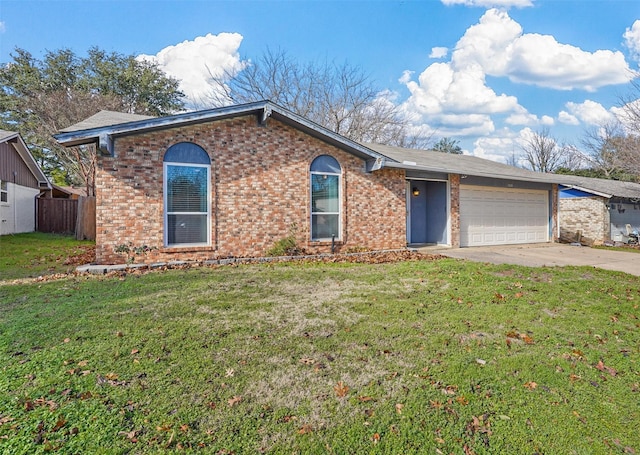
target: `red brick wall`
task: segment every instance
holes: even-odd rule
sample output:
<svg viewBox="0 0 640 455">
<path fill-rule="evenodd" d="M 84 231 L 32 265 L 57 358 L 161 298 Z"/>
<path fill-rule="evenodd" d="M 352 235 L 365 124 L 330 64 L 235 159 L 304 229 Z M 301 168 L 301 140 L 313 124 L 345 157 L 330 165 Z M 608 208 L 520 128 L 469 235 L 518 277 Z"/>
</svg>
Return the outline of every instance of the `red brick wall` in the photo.
<svg viewBox="0 0 640 455">
<path fill-rule="evenodd" d="M 450 210 L 451 232 L 452 239 L 451 240 L 451 246 L 454 248 L 460 248 L 460 174 L 449 174 L 450 192 Z"/>
<path fill-rule="evenodd" d="M 404 171 L 387 169 L 367 174 L 364 170 L 364 161 L 274 119 L 269 119 L 266 126 L 259 125 L 255 116 L 248 116 L 116 138 L 114 157 L 100 157 L 96 178 L 97 206 L 97 262 L 104 264 L 125 262 L 126 256 L 114 252 L 119 245 L 130 243 L 133 247 L 148 246 L 154 249 L 147 256 L 136 256 L 136 262 L 149 262 L 179 260 L 202 260 L 226 257 L 260 257 L 279 240 L 289 235 L 294 224 L 299 244 L 309 252 L 329 252 L 331 243 L 310 242 L 310 211 L 309 166 L 317 155 L 329 154 L 336 158 L 342 167 L 342 241 L 337 244 L 337 250 L 400 248 L 406 244 Z M 163 243 L 163 155 L 170 146 L 181 141 L 194 142 L 208 152 L 212 161 L 211 176 L 212 200 L 212 243 L 210 247 L 186 248 L 164 248 Z"/>
</svg>

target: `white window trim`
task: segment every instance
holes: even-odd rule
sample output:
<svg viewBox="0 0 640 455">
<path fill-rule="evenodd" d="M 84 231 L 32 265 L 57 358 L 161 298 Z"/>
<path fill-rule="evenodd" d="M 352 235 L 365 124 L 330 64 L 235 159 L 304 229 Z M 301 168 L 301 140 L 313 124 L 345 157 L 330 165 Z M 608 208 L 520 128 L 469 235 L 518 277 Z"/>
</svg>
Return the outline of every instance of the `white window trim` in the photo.
<svg viewBox="0 0 640 455">
<path fill-rule="evenodd" d="M 4 180 L 0 180 L 0 203 L 7 204 L 9 204 L 9 196 L 8 198 L 9 190 L 9 186 L 8 181 Z M 2 201 L 2 194 L 4 194 L 6 200 Z M 2 189 L 2 184 L 6 185 L 6 189 Z"/>
<path fill-rule="evenodd" d="M 309 193 L 310 197 L 309 201 L 310 205 L 310 224 L 311 242 L 325 242 L 335 240 L 336 241 L 342 241 L 342 214 L 343 210 L 342 185 L 342 173 L 336 173 L 312 171 L 310 172 L 309 187 Z M 312 204 L 313 198 L 313 175 L 317 175 L 338 176 L 338 201 L 339 203 L 338 212 L 314 212 Z M 327 238 L 313 238 L 313 216 L 317 214 L 332 215 L 338 215 L 338 231 L 337 236 L 333 240 L 331 237 Z"/>
<path fill-rule="evenodd" d="M 170 162 L 164 162 L 163 165 L 163 224 L 164 237 L 163 242 L 165 247 L 170 248 L 194 247 L 211 246 L 211 165 L 207 164 L 184 163 Z M 169 166 L 192 167 L 199 167 L 207 169 L 207 190 L 207 208 L 206 212 L 207 218 L 207 239 L 206 243 L 180 243 L 168 244 L 168 219 L 169 215 L 177 213 L 188 215 L 192 214 L 201 216 L 203 212 L 168 212 L 167 207 L 167 195 L 168 185 L 167 170 Z"/>
</svg>

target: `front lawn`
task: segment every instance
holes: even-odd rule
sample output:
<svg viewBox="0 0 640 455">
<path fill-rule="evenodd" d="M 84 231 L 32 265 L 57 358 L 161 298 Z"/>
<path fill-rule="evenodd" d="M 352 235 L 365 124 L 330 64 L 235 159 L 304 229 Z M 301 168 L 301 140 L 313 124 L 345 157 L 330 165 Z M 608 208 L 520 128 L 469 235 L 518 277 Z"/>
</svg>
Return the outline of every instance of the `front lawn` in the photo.
<svg viewBox="0 0 640 455">
<path fill-rule="evenodd" d="M 77 241 L 71 236 L 34 232 L 29 233 L 0 236 L 0 280 L 10 280 L 27 277 L 35 277 L 73 271 L 79 265 L 95 261 L 94 242 L 88 241 Z"/>
<path fill-rule="evenodd" d="M 213 454 L 276 453 L 592 454 L 640 453 L 640 309 L 640 282 L 630 275 L 584 268 L 533 268 L 488 265 L 444 259 L 377 264 L 303 263 L 231 266 L 97 277 L 80 275 L 50 282 L 0 284 L 0 453 L 157 453 L 183 450 Z"/>
</svg>

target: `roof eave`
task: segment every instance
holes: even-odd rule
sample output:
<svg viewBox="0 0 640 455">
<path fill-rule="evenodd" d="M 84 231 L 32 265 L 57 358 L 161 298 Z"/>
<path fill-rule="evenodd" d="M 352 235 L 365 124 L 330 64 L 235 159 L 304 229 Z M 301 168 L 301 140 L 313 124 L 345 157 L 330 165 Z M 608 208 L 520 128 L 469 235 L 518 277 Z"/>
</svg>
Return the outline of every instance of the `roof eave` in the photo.
<svg viewBox="0 0 640 455">
<path fill-rule="evenodd" d="M 576 185 L 566 184 L 562 184 L 562 187 L 563 186 L 570 189 L 574 189 L 592 194 L 598 196 L 609 199 L 615 196 L 614 194 L 610 194 L 604 193 L 594 190 Z"/>
<path fill-rule="evenodd" d="M 478 177 L 493 178 L 505 180 L 514 180 L 534 182 L 538 183 L 557 184 L 561 183 L 560 179 L 555 179 L 551 178 L 547 175 L 539 177 L 529 176 L 510 175 L 498 173 L 483 172 L 479 172 L 471 170 L 467 170 L 463 171 L 456 169 L 446 167 L 424 166 L 411 163 L 411 164 L 399 162 L 386 162 L 385 167 L 409 170 L 415 170 L 431 172 L 438 172 L 450 174 L 467 175 Z"/>
<path fill-rule="evenodd" d="M 49 189 L 51 188 L 49 180 L 38 165 L 26 144 L 19 133 L 14 133 L 16 134 L 4 138 L 4 142 L 10 143 L 16 151 L 38 182 L 40 188 Z"/>
<path fill-rule="evenodd" d="M 113 155 L 113 142 L 116 137 L 157 130 L 174 126 L 182 126 L 206 122 L 212 120 L 221 120 L 242 115 L 257 115 L 260 123 L 265 124 L 270 116 L 282 122 L 293 126 L 323 141 L 348 151 L 364 160 L 376 162 L 386 158 L 381 154 L 346 138 L 277 105 L 269 101 L 261 101 L 242 105 L 237 105 L 184 114 L 161 117 L 78 131 L 60 133 L 53 136 L 60 144 L 68 147 L 87 144 L 96 144 L 101 153 L 105 155 Z"/>
</svg>

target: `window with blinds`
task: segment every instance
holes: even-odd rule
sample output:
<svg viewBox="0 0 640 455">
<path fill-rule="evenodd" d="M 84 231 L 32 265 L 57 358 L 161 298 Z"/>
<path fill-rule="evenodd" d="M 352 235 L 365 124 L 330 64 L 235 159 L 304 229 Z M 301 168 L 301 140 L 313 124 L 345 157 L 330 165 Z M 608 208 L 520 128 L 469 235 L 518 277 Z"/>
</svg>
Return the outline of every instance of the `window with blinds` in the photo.
<svg viewBox="0 0 640 455">
<path fill-rule="evenodd" d="M 164 162 L 165 242 L 166 246 L 193 246 L 210 244 L 210 166 L 210 160 L 208 154 L 198 145 L 191 143 L 180 143 L 169 148 L 165 155 Z"/>
<path fill-rule="evenodd" d="M 312 240 L 319 240 L 340 239 L 341 226 L 340 213 L 340 186 L 341 168 L 336 159 L 328 155 L 321 155 L 314 160 L 311 165 L 311 234 Z"/>
</svg>

